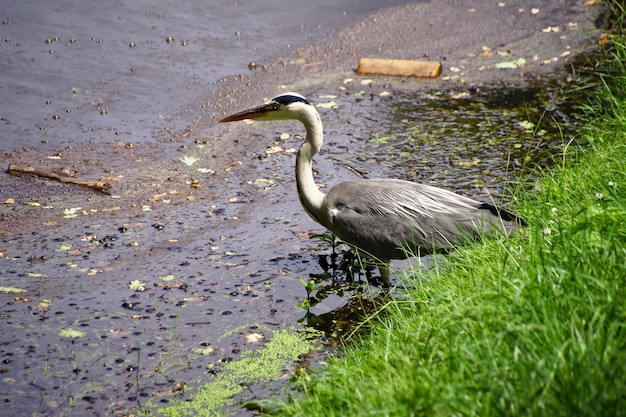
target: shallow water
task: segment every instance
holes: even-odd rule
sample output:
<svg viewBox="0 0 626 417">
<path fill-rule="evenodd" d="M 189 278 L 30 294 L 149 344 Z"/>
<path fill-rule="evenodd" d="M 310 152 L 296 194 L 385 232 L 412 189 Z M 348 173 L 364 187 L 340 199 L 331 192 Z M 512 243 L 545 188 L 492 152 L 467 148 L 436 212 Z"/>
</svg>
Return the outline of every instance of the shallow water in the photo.
<svg viewBox="0 0 626 417">
<path fill-rule="evenodd" d="M 172 140 L 174 133 L 188 126 L 198 115 L 201 100 L 214 90 L 219 79 L 238 73 L 250 73 L 249 64 L 254 62 L 259 67 L 272 61 L 277 53 L 303 44 L 326 40 L 327 35 L 341 26 L 375 10 L 408 2 L 402 0 L 333 2 L 275 1 L 210 1 L 187 0 L 174 2 L 160 1 L 107 2 L 66 0 L 52 2 L 35 0 L 27 2 L 13 2 L 3 6 L 0 32 L 0 151 L 11 151 L 24 146 L 54 149 L 64 146 L 120 140 L 137 142 Z"/>
</svg>

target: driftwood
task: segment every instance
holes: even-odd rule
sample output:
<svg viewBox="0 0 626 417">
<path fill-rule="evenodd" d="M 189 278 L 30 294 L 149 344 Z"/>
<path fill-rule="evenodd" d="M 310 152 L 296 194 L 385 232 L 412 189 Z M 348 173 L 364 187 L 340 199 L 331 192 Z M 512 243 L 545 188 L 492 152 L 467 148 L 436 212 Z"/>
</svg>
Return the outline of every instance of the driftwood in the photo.
<svg viewBox="0 0 626 417">
<path fill-rule="evenodd" d="M 21 176 L 31 176 L 44 178 L 85 187 L 108 194 L 110 194 L 111 186 L 109 183 L 98 181 L 89 181 L 81 180 L 71 177 L 59 174 L 53 170 L 41 169 L 25 166 L 19 166 L 11 164 L 8 169 L 9 174 Z"/>
<path fill-rule="evenodd" d="M 441 74 L 442 66 L 440 62 L 407 60 L 386 59 L 360 58 L 358 64 L 357 73 L 362 74 L 400 76 L 420 77 L 427 78 L 436 78 Z"/>
</svg>

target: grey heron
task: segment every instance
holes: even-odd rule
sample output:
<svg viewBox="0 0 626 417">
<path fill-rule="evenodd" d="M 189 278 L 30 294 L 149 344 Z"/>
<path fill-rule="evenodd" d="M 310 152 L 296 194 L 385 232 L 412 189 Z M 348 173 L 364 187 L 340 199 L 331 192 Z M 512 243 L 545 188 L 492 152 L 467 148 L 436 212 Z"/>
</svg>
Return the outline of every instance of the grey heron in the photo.
<svg viewBox="0 0 626 417">
<path fill-rule="evenodd" d="M 311 218 L 331 231 L 353 248 L 376 261 L 385 287 L 390 285 L 389 266 L 391 259 L 404 259 L 413 254 L 423 255 L 448 252 L 461 243 L 484 236 L 492 236 L 499 233 L 505 235 L 526 224 L 521 218 L 494 205 L 477 201 L 441 188 L 397 179 L 361 179 L 346 181 L 334 186 L 325 194 L 316 187 L 312 170 L 312 161 L 323 145 L 323 127 L 318 111 L 306 98 L 296 93 L 284 93 L 259 106 L 224 117 L 218 122 L 230 122 L 248 119 L 266 121 L 291 119 L 300 121 L 306 129 L 306 137 L 297 154 L 295 170 L 298 196 L 302 206 Z"/>
</svg>

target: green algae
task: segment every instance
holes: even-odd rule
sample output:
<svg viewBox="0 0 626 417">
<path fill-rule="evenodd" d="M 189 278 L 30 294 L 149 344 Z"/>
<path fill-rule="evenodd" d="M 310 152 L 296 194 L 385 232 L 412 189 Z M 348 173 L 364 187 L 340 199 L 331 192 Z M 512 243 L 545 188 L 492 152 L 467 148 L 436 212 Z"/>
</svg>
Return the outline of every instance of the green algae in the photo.
<svg viewBox="0 0 626 417">
<path fill-rule="evenodd" d="M 196 390 L 186 399 L 176 400 L 166 407 L 158 409 L 158 413 L 169 417 L 202 416 L 222 416 L 229 415 L 228 406 L 234 403 L 233 397 L 243 391 L 252 384 L 261 385 L 275 381 L 284 376 L 287 369 L 303 355 L 315 349 L 311 336 L 311 331 L 304 332 L 295 332 L 282 329 L 274 332 L 272 339 L 259 349 L 243 352 L 240 359 L 223 364 L 210 364 L 207 368 L 220 369 L 213 380 L 196 387 L 187 387 L 186 390 Z"/>
</svg>

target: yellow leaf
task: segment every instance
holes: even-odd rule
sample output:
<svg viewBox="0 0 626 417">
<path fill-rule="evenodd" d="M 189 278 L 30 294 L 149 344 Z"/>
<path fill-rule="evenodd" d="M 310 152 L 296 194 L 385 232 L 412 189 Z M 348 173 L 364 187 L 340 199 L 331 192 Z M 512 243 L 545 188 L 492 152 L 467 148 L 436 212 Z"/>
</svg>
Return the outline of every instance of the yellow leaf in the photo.
<svg viewBox="0 0 626 417">
<path fill-rule="evenodd" d="M 174 280 L 176 278 L 175 275 L 171 274 L 168 275 L 160 277 L 159 278 L 164 281 L 168 282 Z"/>
<path fill-rule="evenodd" d="M 73 338 L 77 338 L 84 337 L 86 333 L 82 331 L 76 330 L 69 328 L 65 328 L 67 329 L 62 329 L 59 333 L 60 337 Z"/>
</svg>

